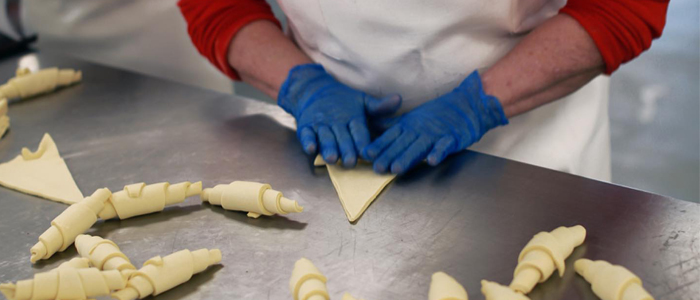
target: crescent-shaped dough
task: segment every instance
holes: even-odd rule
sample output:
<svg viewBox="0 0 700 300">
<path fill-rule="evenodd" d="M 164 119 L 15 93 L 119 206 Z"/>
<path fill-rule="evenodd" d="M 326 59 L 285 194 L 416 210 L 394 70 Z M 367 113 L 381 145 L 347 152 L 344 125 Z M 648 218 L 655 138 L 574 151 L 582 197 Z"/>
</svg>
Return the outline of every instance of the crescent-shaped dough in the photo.
<svg viewBox="0 0 700 300">
<path fill-rule="evenodd" d="M 200 249 L 195 251 L 183 250 L 164 257 L 157 256 L 145 262 L 142 268 L 130 275 L 126 288 L 113 293 L 111 297 L 121 300 L 129 300 L 142 299 L 151 295 L 156 296 L 181 284 L 190 280 L 192 276 L 205 270 L 210 266 L 221 262 L 222 256 L 219 249 Z"/>
<path fill-rule="evenodd" d="M 540 283 L 546 281 L 557 268 L 561 277 L 565 270 L 565 260 L 572 252 L 574 248 L 580 245 L 584 242 L 586 235 L 586 229 L 582 226 L 578 225 L 571 227 L 561 227 L 557 228 L 551 232 L 541 232 L 535 235 L 528 243 L 520 253 L 517 266 L 514 272 L 514 278 L 510 285 L 510 289 L 526 294 L 530 292 L 538 282 Z"/>
<path fill-rule="evenodd" d="M 309 259 L 301 258 L 295 263 L 289 283 L 290 290 L 295 300 L 329 300 L 330 298 L 326 286 L 327 279 Z"/>
<path fill-rule="evenodd" d="M 97 215 L 105 206 L 105 204 L 112 194 L 107 188 L 97 190 L 90 196 L 81 201 L 70 206 L 65 210 L 51 222 L 51 227 L 39 236 L 39 241 L 30 249 L 31 255 L 30 261 L 33 263 L 41 259 L 47 259 L 57 252 L 63 251 L 72 245 L 78 235 L 88 230 L 97 220 Z"/>
<path fill-rule="evenodd" d="M 431 300 L 468 300 L 468 296 L 467 292 L 461 284 L 460 284 L 452 277 L 443 272 L 437 272 L 432 275 L 428 298 Z"/>
<path fill-rule="evenodd" d="M 574 267 L 577 273 L 592 285 L 592 289 L 595 294 L 603 300 L 651 300 L 655 299 L 643 288 L 641 279 L 626 268 L 618 265 L 613 265 L 603 260 L 593 261 L 586 259 L 580 259 L 575 262 Z"/>
<path fill-rule="evenodd" d="M 255 182 L 241 181 L 235 181 L 227 185 L 221 184 L 211 188 L 204 189 L 201 194 L 201 201 L 208 202 L 213 205 L 219 205 L 227 210 L 231 210 L 248 212 L 248 217 L 257 218 L 262 215 L 271 216 L 275 214 L 283 215 L 294 212 L 298 213 L 303 211 L 303 207 L 299 206 L 297 202 L 284 197 L 281 192 L 271 189 L 270 185 Z"/>
<path fill-rule="evenodd" d="M 503 286 L 497 283 L 484 280 L 481 281 L 482 287 L 481 291 L 486 300 L 530 300 L 528 297 L 505 286 Z"/>
<path fill-rule="evenodd" d="M 165 206 L 182 202 L 188 197 L 200 194 L 202 190 L 202 182 L 191 183 L 188 181 L 175 184 L 171 184 L 167 182 L 158 183 L 147 185 L 144 183 L 136 183 L 125 186 L 123 190 L 113 193 L 111 200 L 106 204 L 104 209 L 99 213 L 99 217 L 105 220 L 111 219 L 117 217 L 121 219 L 125 219 L 136 216 L 162 211 Z"/>
</svg>

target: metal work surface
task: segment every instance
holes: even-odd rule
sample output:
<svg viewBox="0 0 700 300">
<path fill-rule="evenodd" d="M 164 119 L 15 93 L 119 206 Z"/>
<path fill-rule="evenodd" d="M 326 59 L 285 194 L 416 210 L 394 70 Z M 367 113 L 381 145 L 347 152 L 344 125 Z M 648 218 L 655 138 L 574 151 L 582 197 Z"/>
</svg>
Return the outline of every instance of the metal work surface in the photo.
<svg viewBox="0 0 700 300">
<path fill-rule="evenodd" d="M 203 180 L 205 187 L 237 180 L 264 181 L 306 207 L 303 213 L 249 220 L 245 214 L 203 204 L 195 197 L 159 213 L 126 220 L 99 221 L 89 233 L 114 240 L 137 266 L 150 258 L 183 249 L 220 248 L 224 256 L 222 264 L 193 277 L 191 281 L 157 297 L 163 299 L 292 299 L 287 285 L 295 260 L 307 256 L 329 277 L 328 288 L 333 299 L 339 299 L 344 291 L 368 300 L 427 299 L 431 273 L 444 270 L 464 285 L 472 299 L 481 299 L 480 279 L 509 284 L 519 251 L 535 233 L 560 226 L 583 225 L 589 230 L 586 242 L 572 253 L 563 279 L 556 275 L 530 293 L 531 299 L 596 299 L 588 283 L 575 274 L 572 265 L 576 258 L 604 259 L 625 266 L 640 276 L 656 299 L 692 300 L 700 295 L 700 209 L 699 205 L 472 152 L 455 155 L 437 168 L 421 167 L 390 184 L 356 224 L 349 224 L 325 169 L 313 169 L 311 159 L 304 155 L 289 124 L 291 120 L 280 108 L 41 52 L 36 55 L 41 67 L 55 66 L 82 69 L 85 81 L 52 94 L 10 104 L 11 130 L 0 142 L 0 162 L 16 157 L 22 147 L 36 147 L 45 131 L 51 134 L 85 196 L 102 186 L 119 191 L 124 185 L 143 181 L 147 183 Z M 65 206 L 0 187 L 0 282 L 22 280 L 78 255 L 73 247 L 33 267 L 29 261 L 29 249 Z M 15 70 L 19 56 L 0 62 L 1 80 L 6 80 Z"/>
</svg>

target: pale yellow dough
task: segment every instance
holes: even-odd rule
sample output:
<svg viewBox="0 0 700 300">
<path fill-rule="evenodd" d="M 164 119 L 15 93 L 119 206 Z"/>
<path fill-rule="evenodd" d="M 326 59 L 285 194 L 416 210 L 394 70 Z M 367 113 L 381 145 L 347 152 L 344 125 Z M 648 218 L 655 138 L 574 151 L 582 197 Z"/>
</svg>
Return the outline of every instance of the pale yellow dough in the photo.
<svg viewBox="0 0 700 300">
<path fill-rule="evenodd" d="M 219 249 L 201 249 L 195 251 L 183 250 L 164 257 L 157 256 L 145 262 L 142 268 L 130 275 L 126 288 L 113 293 L 111 297 L 121 300 L 127 300 L 142 299 L 151 295 L 156 296 L 179 285 L 188 281 L 195 274 L 202 272 L 212 265 L 220 263 L 222 256 Z"/>
<path fill-rule="evenodd" d="M 51 222 L 51 227 L 44 232 L 39 238 L 39 242 L 30 249 L 31 255 L 30 261 L 33 263 L 41 259 L 48 259 L 55 253 L 67 249 L 75 240 L 78 235 L 88 230 L 97 220 L 97 215 L 105 206 L 105 204 L 112 194 L 107 188 L 97 190 L 90 196 L 81 201 L 70 206 L 65 210 Z"/>
<path fill-rule="evenodd" d="M 7 99 L 3 98 L 1 99 L 0 100 L 0 138 L 2 138 L 9 127 L 10 125 L 10 119 L 7 115 L 8 110 Z"/>
<path fill-rule="evenodd" d="M 326 165 L 329 175 L 338 195 L 347 217 L 350 222 L 356 221 L 376 198 L 380 193 L 396 176 L 392 174 L 378 174 L 374 172 L 370 163 L 363 161 L 359 161 L 355 167 L 350 169 L 346 169 L 339 165 L 327 165 L 319 154 L 314 163 L 315 166 L 321 166 Z"/>
<path fill-rule="evenodd" d="M 297 202 L 284 197 L 281 192 L 271 189 L 270 185 L 255 182 L 241 181 L 235 181 L 227 185 L 221 184 L 211 188 L 204 189 L 201 194 L 201 201 L 216 205 L 220 205 L 227 210 L 231 210 L 248 212 L 248 217 L 257 218 L 262 215 L 271 216 L 275 214 L 283 215 L 294 212 L 298 213 L 303 211 L 303 207 L 299 206 Z"/>
<path fill-rule="evenodd" d="M 36 152 L 31 152 L 28 148 L 23 148 L 20 155 L 8 162 L 0 164 L 0 184 L 8 188 L 47 199 L 68 204 L 72 204 L 80 201 L 83 197 L 64 161 L 61 157 L 55 143 L 47 132 L 43 137 Z"/>
<path fill-rule="evenodd" d="M 8 98 L 20 98 L 22 99 L 53 91 L 58 87 L 67 86 L 79 82 L 82 78 L 82 72 L 71 69 L 46 68 L 33 73 L 26 69 L 18 69 L 16 77 L 12 78 L 5 84 L 0 86 L 0 96 Z"/>
<path fill-rule="evenodd" d="M 484 280 L 481 281 L 482 287 L 481 292 L 485 296 L 485 300 L 530 300 L 530 298 L 505 286 L 503 286 L 497 283 Z"/>
<path fill-rule="evenodd" d="M 83 268 L 61 267 L 47 272 L 35 274 L 33 279 L 19 281 L 15 284 L 10 283 L 0 284 L 0 291 L 9 300 L 69 299 L 86 299 L 101 296 L 109 295 L 111 291 L 122 289 L 126 286 L 126 280 L 119 271 L 101 271 L 96 268 Z"/>
<path fill-rule="evenodd" d="M 603 260 L 593 261 L 586 259 L 580 259 L 575 262 L 574 267 L 577 273 L 592 285 L 592 289 L 595 294 L 603 300 L 653 300 L 654 298 L 643 288 L 641 279 L 627 269 L 621 266 L 611 264 Z"/>
<path fill-rule="evenodd" d="M 90 262 L 87 258 L 79 257 L 78 258 L 74 258 L 70 260 L 59 265 L 57 268 L 73 268 L 77 269 L 88 268 L 90 267 Z"/>
<path fill-rule="evenodd" d="M 96 236 L 82 234 L 77 236 L 75 243 L 76 248 L 79 254 L 84 258 L 88 259 L 92 265 L 101 270 L 117 270 L 127 275 L 136 270 L 136 267 L 131 263 L 129 259 L 119 248 L 113 241 Z"/>
<path fill-rule="evenodd" d="M 460 284 L 452 277 L 443 272 L 437 272 L 432 275 L 428 298 L 431 300 L 468 300 L 468 296 L 467 292 L 461 284 Z"/>
<path fill-rule="evenodd" d="M 537 284 L 545 281 L 551 276 L 555 269 L 559 271 L 559 276 L 563 276 L 565 269 L 565 260 L 572 252 L 574 248 L 580 245 L 584 242 L 586 235 L 586 231 L 584 227 L 579 225 L 571 227 L 560 227 L 550 232 L 541 232 L 535 235 L 528 243 L 520 253 L 517 266 L 514 273 L 514 278 L 510 285 L 510 288 L 524 294 L 528 294 Z"/>
<path fill-rule="evenodd" d="M 162 211 L 165 206 L 182 202 L 188 197 L 200 194 L 202 190 L 202 182 L 197 182 L 193 184 L 189 182 L 183 182 L 176 184 L 171 184 L 167 182 L 146 185 L 145 183 L 138 183 L 125 186 L 123 190 L 118 192 L 113 193 L 111 200 L 106 204 L 104 209 L 99 213 L 99 217 L 105 220 L 111 219 L 117 217 L 124 219 L 136 216 Z"/>
<path fill-rule="evenodd" d="M 326 285 L 327 279 L 309 259 L 301 258 L 295 263 L 290 280 L 289 285 L 294 300 L 329 300 L 330 298 Z"/>
</svg>

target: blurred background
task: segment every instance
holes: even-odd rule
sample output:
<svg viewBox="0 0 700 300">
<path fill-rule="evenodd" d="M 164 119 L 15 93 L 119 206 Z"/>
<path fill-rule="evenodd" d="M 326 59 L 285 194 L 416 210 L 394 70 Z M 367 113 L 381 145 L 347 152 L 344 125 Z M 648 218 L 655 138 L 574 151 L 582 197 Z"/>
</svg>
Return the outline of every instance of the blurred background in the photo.
<svg viewBox="0 0 700 300">
<path fill-rule="evenodd" d="M 672 0 L 663 36 L 654 42 L 652 48 L 637 59 L 625 65 L 612 76 L 610 106 L 612 141 L 612 181 L 618 184 L 697 203 L 700 198 L 700 0 Z M 95 62 L 218 91 L 268 101 L 273 101 L 245 84 L 233 83 L 221 74 L 196 52 L 187 35 L 185 23 L 174 0 L 148 1 L 124 0 L 104 0 L 100 1 L 76 0 L 69 1 L 51 0 L 35 1 L 1 0 L 0 15 L 7 16 L 0 21 L 0 31 L 5 39 L 30 41 L 33 34 L 38 33 L 37 49 L 58 52 Z M 278 17 L 284 19 L 275 3 L 271 3 Z"/>
</svg>

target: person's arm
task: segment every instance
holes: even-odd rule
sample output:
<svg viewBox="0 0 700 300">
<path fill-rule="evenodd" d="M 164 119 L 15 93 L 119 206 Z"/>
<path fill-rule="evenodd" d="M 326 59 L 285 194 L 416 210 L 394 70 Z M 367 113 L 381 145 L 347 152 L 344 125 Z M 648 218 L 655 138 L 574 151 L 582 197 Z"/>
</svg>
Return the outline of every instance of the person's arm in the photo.
<svg viewBox="0 0 700 300">
<path fill-rule="evenodd" d="M 366 117 L 392 113 L 399 108 L 401 101 L 396 97 L 377 99 L 361 91 L 353 89 L 336 80 L 320 65 L 314 63 L 282 33 L 279 23 L 264 0 L 181 0 L 178 4 L 188 24 L 188 32 L 198 51 L 227 76 L 235 80 L 244 80 L 277 100 L 280 106 L 297 119 L 297 135 L 305 151 L 309 154 L 320 153 L 329 164 L 341 160 L 345 167 L 355 166 L 357 159 L 357 153 L 371 142 Z"/>
<path fill-rule="evenodd" d="M 610 74 L 622 64 L 636 57 L 651 46 L 651 41 L 660 36 L 664 26 L 668 0 L 570 0 L 557 16 L 550 19 L 530 33 L 510 52 L 482 75 L 485 93 L 496 96 L 500 100 L 507 117 L 512 117 L 570 94 L 600 74 Z"/>
<path fill-rule="evenodd" d="M 288 38 L 283 33 L 275 24 L 265 20 L 261 20 L 249 24 L 241 29 L 235 36 L 230 44 L 227 55 L 229 64 L 236 70 L 241 79 L 259 89 L 275 100 L 281 86 L 294 66 L 311 63 L 311 59 L 305 54 Z"/>
<path fill-rule="evenodd" d="M 583 27 L 575 20 L 567 15 L 561 14 L 552 18 L 537 28 L 522 40 L 519 44 L 493 66 L 482 74 L 483 86 L 486 94 L 492 95 L 499 99 L 507 117 L 510 118 L 560 98 L 576 90 L 604 71 L 605 66 L 602 58 L 593 41 Z"/>
<path fill-rule="evenodd" d="M 650 47 L 652 39 L 659 37 L 664 26 L 668 0 L 569 0 L 561 13 L 546 21 L 530 33 L 504 57 L 482 74 L 474 72 L 451 92 L 426 103 L 399 117 L 378 120 L 388 128 L 383 134 L 363 150 L 362 155 L 373 162 L 376 172 L 403 173 L 425 159 L 431 165 L 437 165 L 448 155 L 465 149 L 482 138 L 485 133 L 496 127 L 508 124 L 508 119 L 560 98 L 575 91 L 600 74 L 610 74 L 623 63 L 632 59 Z"/>
</svg>

